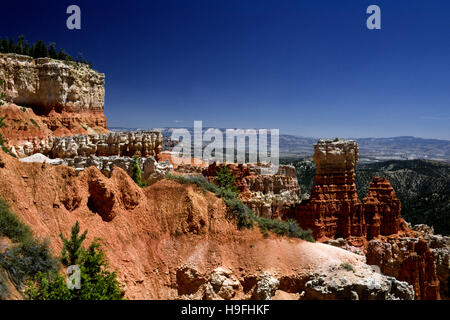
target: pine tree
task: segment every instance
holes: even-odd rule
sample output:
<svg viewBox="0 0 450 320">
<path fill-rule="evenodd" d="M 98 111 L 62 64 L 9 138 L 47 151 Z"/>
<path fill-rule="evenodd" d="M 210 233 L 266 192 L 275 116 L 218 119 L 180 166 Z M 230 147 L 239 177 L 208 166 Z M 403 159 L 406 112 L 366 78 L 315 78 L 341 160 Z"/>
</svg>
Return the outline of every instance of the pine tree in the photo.
<svg viewBox="0 0 450 320">
<path fill-rule="evenodd" d="M 139 160 L 140 159 L 136 156 L 134 156 L 134 161 L 132 169 L 133 173 L 133 175 L 132 177 L 135 182 L 138 186 L 142 188 L 147 187 L 147 183 L 144 181 L 142 181 L 142 171 L 140 167 Z"/>
<path fill-rule="evenodd" d="M 62 239 L 64 246 L 61 253 L 63 266 L 75 265 L 79 263 L 80 256 L 82 251 L 82 243 L 85 239 L 87 234 L 87 229 L 79 238 L 78 235 L 80 231 L 80 227 L 78 222 L 72 227 L 70 240 L 65 238 L 61 233 L 60 238 Z"/>
<path fill-rule="evenodd" d="M 40 273 L 35 279 L 34 283 L 30 283 L 26 293 L 30 299 L 41 300 L 119 300 L 123 299 L 122 286 L 118 280 L 116 272 L 112 272 L 108 271 L 108 262 L 104 253 L 101 249 L 101 245 L 98 239 L 93 241 L 90 246 L 86 249 L 81 245 L 86 235 L 87 229 L 80 237 L 78 234 L 80 230 L 78 222 L 72 228 L 71 240 L 66 239 L 61 235 L 64 245 L 62 261 L 66 257 L 65 266 L 75 261 L 80 269 L 80 288 L 69 289 L 63 276 L 59 273 L 47 274 Z M 70 263 L 70 255 L 66 255 L 71 252 L 74 254 Z"/>
<path fill-rule="evenodd" d="M 15 49 L 15 44 L 13 39 L 10 39 L 8 42 L 8 53 L 14 53 Z"/>
<path fill-rule="evenodd" d="M 49 56 L 47 47 L 43 41 L 39 40 L 38 40 L 36 44 L 35 51 L 35 58 L 44 58 Z"/>
<path fill-rule="evenodd" d="M 29 43 L 27 42 L 29 41 L 25 41 L 23 53 L 24 55 L 31 56 L 30 47 Z"/>
<path fill-rule="evenodd" d="M 56 44 L 52 42 L 51 44 L 50 42 L 48 54 L 50 58 L 55 59 L 56 59 L 58 54 L 57 53 L 56 48 Z"/>
<path fill-rule="evenodd" d="M 15 53 L 19 54 L 23 54 L 24 49 L 24 45 L 25 37 L 24 35 L 20 35 L 18 38 L 18 40 L 15 49 Z"/>
</svg>

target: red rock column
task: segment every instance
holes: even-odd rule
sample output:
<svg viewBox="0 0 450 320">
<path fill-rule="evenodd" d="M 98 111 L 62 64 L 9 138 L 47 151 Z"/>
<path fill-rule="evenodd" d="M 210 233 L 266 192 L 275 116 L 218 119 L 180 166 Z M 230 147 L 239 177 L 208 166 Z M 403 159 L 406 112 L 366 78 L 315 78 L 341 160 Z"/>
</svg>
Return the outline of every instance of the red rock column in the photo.
<svg viewBox="0 0 450 320">
<path fill-rule="evenodd" d="M 321 139 L 315 146 L 314 159 L 316 166 L 316 170 L 315 181 L 309 201 L 299 205 L 296 208 L 296 217 L 299 224 L 304 229 L 311 228 L 316 239 L 324 237 L 332 238 L 335 237 L 347 237 L 353 235 L 361 235 L 365 232 L 364 219 L 356 191 L 355 178 L 355 168 L 358 158 L 358 147 L 355 141 L 351 141 L 340 139 L 336 141 L 326 140 Z"/>
</svg>

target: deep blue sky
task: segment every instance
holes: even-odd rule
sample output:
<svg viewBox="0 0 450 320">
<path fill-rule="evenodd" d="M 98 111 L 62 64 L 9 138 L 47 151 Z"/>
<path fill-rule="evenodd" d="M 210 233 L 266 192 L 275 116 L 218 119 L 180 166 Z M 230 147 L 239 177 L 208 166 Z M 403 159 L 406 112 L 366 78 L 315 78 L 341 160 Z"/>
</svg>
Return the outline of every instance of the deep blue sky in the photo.
<svg viewBox="0 0 450 320">
<path fill-rule="evenodd" d="M 85 58 L 92 61 L 95 69 L 106 74 L 106 93 L 105 110 L 110 126 L 144 127 L 193 126 L 193 120 L 203 120 L 204 126 L 250 128 L 279 128 L 281 133 L 327 137 L 382 137 L 408 135 L 430 138 L 450 139 L 450 0 L 398 0 L 380 1 L 348 0 L 342 1 L 224 0 L 72 1 L 57 0 L 53 1 L 8 1 L 1 5 L 0 36 L 17 36 L 24 33 L 31 41 L 55 42 L 73 55 L 82 52 Z M 66 30 L 66 7 L 71 4 L 79 4 L 82 12 L 82 31 Z M 381 6 L 382 30 L 371 31 L 366 28 L 366 9 L 371 3 Z"/>
</svg>

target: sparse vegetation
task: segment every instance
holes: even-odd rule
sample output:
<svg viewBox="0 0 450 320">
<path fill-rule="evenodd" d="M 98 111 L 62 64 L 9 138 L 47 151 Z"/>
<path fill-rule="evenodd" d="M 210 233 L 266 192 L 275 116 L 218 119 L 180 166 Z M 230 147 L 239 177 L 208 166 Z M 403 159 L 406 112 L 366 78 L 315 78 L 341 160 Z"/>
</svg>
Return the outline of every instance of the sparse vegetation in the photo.
<svg viewBox="0 0 450 320">
<path fill-rule="evenodd" d="M 0 132 L 0 148 L 6 153 L 14 157 L 16 157 L 6 145 L 7 141 L 8 140 L 4 139 L 2 134 Z M 6 116 L 2 116 L 4 117 L 0 117 L 0 128 L 4 126 L 4 119 L 6 119 Z"/>
<path fill-rule="evenodd" d="M 56 44 L 52 42 L 47 46 L 42 40 L 38 40 L 35 44 L 30 43 L 26 40 L 24 35 L 20 35 L 16 41 L 12 38 L 7 37 L 0 39 L 0 53 L 12 53 L 29 56 L 35 58 L 50 58 L 63 61 L 71 61 L 86 64 L 92 67 L 92 63 L 85 60 L 82 53 L 78 53 L 76 60 L 62 49 L 56 50 Z"/>
<path fill-rule="evenodd" d="M 7 281 L 6 275 L 4 271 L 0 269 L 0 300 L 4 300 L 8 298 L 9 294 L 9 292 L 7 284 L 6 285 Z"/>
<path fill-rule="evenodd" d="M 134 157 L 134 161 L 132 169 L 133 170 L 133 174 L 132 178 L 138 186 L 142 188 L 147 187 L 147 183 L 144 181 L 142 181 L 142 171 L 140 167 L 139 161 L 139 157 L 135 156 Z"/>
<path fill-rule="evenodd" d="M 356 272 L 355 271 L 355 270 L 353 266 L 351 264 L 347 263 L 343 263 L 339 266 L 342 268 L 348 271 Z"/>
<path fill-rule="evenodd" d="M 291 237 L 299 238 L 313 242 L 314 240 L 311 230 L 302 230 L 298 225 L 296 221 L 291 220 L 287 221 L 283 221 L 276 219 L 265 218 L 256 216 L 239 198 L 237 194 L 231 190 L 220 187 L 217 185 L 209 182 L 202 176 L 185 176 L 169 174 L 165 178 L 171 179 L 183 184 L 189 183 L 194 184 L 203 189 L 212 192 L 218 197 L 222 198 L 228 209 L 237 222 L 238 228 L 252 228 L 256 222 L 264 236 L 268 236 L 268 230 L 279 235 L 285 235 Z"/>
<path fill-rule="evenodd" d="M 40 127 L 38 123 L 33 119 L 31 118 L 30 120 L 34 126 L 35 126 L 40 129 Z"/>
<path fill-rule="evenodd" d="M 108 264 L 98 238 L 86 249 L 81 246 L 86 237 L 87 231 L 79 235 L 80 229 L 78 222 L 72 227 L 71 238 L 67 239 L 60 235 L 64 245 L 60 258 L 55 258 L 51 253 L 48 240 L 42 241 L 34 238 L 29 227 L 24 224 L 12 213 L 4 200 L 0 200 L 0 236 L 8 238 L 13 242 L 0 253 L 0 299 L 5 299 L 9 296 L 7 282 L 8 276 L 18 289 L 26 288 L 25 293 L 29 299 L 49 300 L 58 299 L 70 300 L 72 299 L 81 300 L 122 299 L 122 285 L 118 282 L 116 273 L 107 270 Z M 64 276 L 59 273 L 61 262 L 64 267 L 71 265 L 80 265 L 81 289 L 69 289 Z"/>
<path fill-rule="evenodd" d="M 30 228 L 21 222 L 10 210 L 8 205 L 4 200 L 0 200 L 0 236 L 9 238 L 13 244 L 0 253 L 0 296 L 4 298 L 8 296 L 8 289 L 6 285 L 6 272 L 15 285 L 20 289 L 30 279 L 34 277 L 39 273 L 45 273 L 57 271 L 58 266 L 57 260 L 53 257 L 49 248 L 49 243 L 47 240 L 43 241 L 33 238 Z"/>
<path fill-rule="evenodd" d="M 14 242 L 20 242 L 24 243 L 32 239 L 32 233 L 29 227 L 21 222 L 19 218 L 14 214 L 10 211 L 9 206 L 3 199 L 0 199 L 0 236 L 6 237 L 10 239 Z"/>
</svg>

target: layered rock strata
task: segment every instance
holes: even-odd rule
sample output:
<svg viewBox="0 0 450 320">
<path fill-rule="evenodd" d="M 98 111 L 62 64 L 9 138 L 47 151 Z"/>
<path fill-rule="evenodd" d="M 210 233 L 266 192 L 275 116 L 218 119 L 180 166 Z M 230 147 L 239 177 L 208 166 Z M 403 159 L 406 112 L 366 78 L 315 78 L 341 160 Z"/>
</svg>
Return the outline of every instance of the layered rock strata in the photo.
<svg viewBox="0 0 450 320">
<path fill-rule="evenodd" d="M 44 58 L 33 59 L 32 57 L 13 54 L 0 54 L 0 79 L 4 80 L 2 90 L 5 94 L 5 100 L 21 106 L 28 106 L 33 108 L 38 115 L 48 115 L 53 111 L 60 113 L 78 113 L 103 114 L 105 89 L 105 75 L 95 71 L 84 64 Z"/>
<path fill-rule="evenodd" d="M 130 157 L 134 156 L 145 157 L 152 156 L 157 158 L 161 150 L 161 133 L 157 131 L 142 131 L 138 132 L 112 132 L 100 135 L 77 135 L 66 137 L 50 137 L 44 140 L 36 140 L 32 142 L 28 141 L 19 146 L 14 149 L 17 154 L 22 157 L 31 155 L 37 153 L 41 153 L 52 158 L 73 158 L 77 156 L 87 157 L 91 155 L 100 156 L 126 156 Z"/>
<path fill-rule="evenodd" d="M 280 165 L 277 174 L 273 175 L 268 175 L 262 174 L 262 166 L 255 164 L 226 164 L 227 167 L 236 179 L 235 183 L 240 192 L 240 197 L 243 201 L 256 215 L 269 218 L 273 216 L 300 201 L 300 190 L 296 176 L 296 172 L 295 167 L 287 165 Z M 224 165 L 218 165 L 214 162 L 202 171 L 203 175 L 211 181 L 216 181 L 218 170 Z"/>
<path fill-rule="evenodd" d="M 338 237 L 347 237 L 351 235 L 361 236 L 365 233 L 364 222 L 364 217 L 361 204 L 358 199 L 355 181 L 355 171 L 354 169 L 358 159 L 358 147 L 356 142 L 343 140 L 334 141 L 321 139 L 314 147 L 314 160 L 316 164 L 316 174 L 310 198 L 296 208 L 296 216 L 299 223 L 303 228 L 313 230 L 315 238 L 318 239 L 325 237 L 331 238 Z"/>
<path fill-rule="evenodd" d="M 0 92 L 5 94 L 5 104 L 2 108 L 2 116 L 7 116 L 4 121 L 5 125 L 0 131 L 8 141 L 10 147 L 19 148 L 26 142 L 31 143 L 36 147 L 46 143 L 47 138 L 53 136 L 67 136 L 75 134 L 101 134 L 107 132 L 107 122 L 104 113 L 105 75 L 94 71 L 85 64 L 61 61 L 48 58 L 33 59 L 32 57 L 13 54 L 0 54 L 0 78 L 3 82 L 0 86 Z"/>
<path fill-rule="evenodd" d="M 395 234 L 399 232 L 404 223 L 403 219 L 401 217 L 401 205 L 400 201 L 397 197 L 393 188 L 387 179 L 375 177 L 374 178 L 370 185 L 367 196 L 363 200 L 363 209 L 365 221 L 367 225 L 367 238 L 370 239 L 378 237 L 380 235 L 386 235 Z"/>
</svg>

